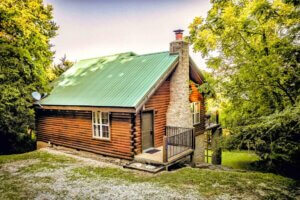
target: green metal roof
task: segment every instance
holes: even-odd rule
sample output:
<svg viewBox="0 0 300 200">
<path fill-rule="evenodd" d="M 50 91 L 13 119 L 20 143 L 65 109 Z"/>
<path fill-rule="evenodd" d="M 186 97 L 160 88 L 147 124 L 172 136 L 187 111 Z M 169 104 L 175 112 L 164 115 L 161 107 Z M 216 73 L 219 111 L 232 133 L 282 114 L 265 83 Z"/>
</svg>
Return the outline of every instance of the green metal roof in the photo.
<svg viewBox="0 0 300 200">
<path fill-rule="evenodd" d="M 125 53 L 102 57 L 83 60 L 79 61 L 72 67 L 62 74 L 54 84 L 54 87 L 49 96 L 41 100 L 41 105 L 55 105 L 78 106 L 122 107 L 136 107 L 149 92 L 178 60 L 178 55 L 170 55 L 169 52 L 161 52 L 159 53 L 141 55 L 136 55 L 132 53 Z"/>
</svg>

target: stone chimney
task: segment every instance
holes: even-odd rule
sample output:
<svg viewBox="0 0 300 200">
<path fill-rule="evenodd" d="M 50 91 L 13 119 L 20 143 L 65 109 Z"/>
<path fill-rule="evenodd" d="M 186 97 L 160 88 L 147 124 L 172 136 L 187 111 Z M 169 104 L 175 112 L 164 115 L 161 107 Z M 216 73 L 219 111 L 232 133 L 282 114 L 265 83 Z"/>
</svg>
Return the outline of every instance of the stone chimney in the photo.
<svg viewBox="0 0 300 200">
<path fill-rule="evenodd" d="M 170 102 L 167 113 L 167 126 L 171 126 L 191 128 L 193 127 L 192 121 L 192 117 L 190 108 L 189 95 L 189 44 L 183 40 L 183 30 L 174 30 L 176 40 L 170 43 L 170 54 L 179 54 L 179 62 L 171 78 L 170 83 Z"/>
</svg>

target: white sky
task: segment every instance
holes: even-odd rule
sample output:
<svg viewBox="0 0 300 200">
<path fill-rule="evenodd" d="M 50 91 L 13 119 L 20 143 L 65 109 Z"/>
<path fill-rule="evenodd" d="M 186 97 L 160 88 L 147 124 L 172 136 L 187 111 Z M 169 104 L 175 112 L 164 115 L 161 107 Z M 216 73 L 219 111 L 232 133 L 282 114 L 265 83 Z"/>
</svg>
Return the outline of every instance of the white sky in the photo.
<svg viewBox="0 0 300 200">
<path fill-rule="evenodd" d="M 209 0 L 143 0 L 81 0 L 45 0 L 45 2 L 53 5 L 54 9 L 54 20 L 60 26 L 57 37 L 52 40 L 53 48 L 56 52 L 55 58 L 55 62 L 65 54 L 69 60 L 76 61 L 81 59 L 132 51 L 138 54 L 150 53 L 169 50 L 169 43 L 175 38 L 173 30 L 180 28 L 185 30 L 184 34 L 188 34 L 188 26 L 192 21 L 194 17 L 199 16 L 205 17 L 210 7 Z M 205 69 L 205 64 L 200 53 L 193 53 L 191 48 L 190 53 L 192 58 L 200 68 Z"/>
</svg>

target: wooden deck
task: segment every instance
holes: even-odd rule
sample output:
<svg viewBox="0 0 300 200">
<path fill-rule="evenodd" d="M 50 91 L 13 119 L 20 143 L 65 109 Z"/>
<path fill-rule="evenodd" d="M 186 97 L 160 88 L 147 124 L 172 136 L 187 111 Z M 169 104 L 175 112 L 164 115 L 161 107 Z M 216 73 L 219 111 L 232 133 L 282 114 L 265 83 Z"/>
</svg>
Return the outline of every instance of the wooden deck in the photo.
<svg viewBox="0 0 300 200">
<path fill-rule="evenodd" d="M 143 153 L 139 154 L 134 157 L 134 160 L 138 162 L 150 164 L 164 165 L 167 166 L 175 163 L 185 157 L 192 154 L 193 153 L 193 149 L 189 149 L 178 154 L 170 158 L 169 158 L 167 162 L 163 162 L 163 155 L 162 146 L 161 146 L 157 148 L 154 148 L 159 150 L 161 150 L 160 151 L 153 153 Z"/>
</svg>

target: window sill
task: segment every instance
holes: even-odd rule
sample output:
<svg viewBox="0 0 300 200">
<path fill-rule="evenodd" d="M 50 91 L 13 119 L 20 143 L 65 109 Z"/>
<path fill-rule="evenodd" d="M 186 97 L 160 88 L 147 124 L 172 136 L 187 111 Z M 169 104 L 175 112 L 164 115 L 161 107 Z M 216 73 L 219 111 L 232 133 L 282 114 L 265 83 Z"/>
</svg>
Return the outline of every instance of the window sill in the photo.
<svg viewBox="0 0 300 200">
<path fill-rule="evenodd" d="M 97 140 L 110 142 L 112 140 L 109 138 L 102 138 L 92 137 L 93 140 Z"/>
<path fill-rule="evenodd" d="M 201 124 L 201 122 L 193 124 L 193 126 L 196 126 Z"/>
</svg>

